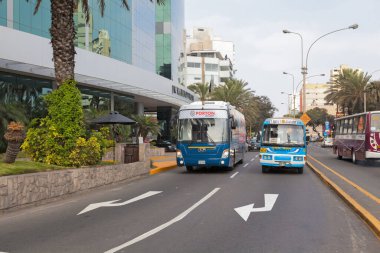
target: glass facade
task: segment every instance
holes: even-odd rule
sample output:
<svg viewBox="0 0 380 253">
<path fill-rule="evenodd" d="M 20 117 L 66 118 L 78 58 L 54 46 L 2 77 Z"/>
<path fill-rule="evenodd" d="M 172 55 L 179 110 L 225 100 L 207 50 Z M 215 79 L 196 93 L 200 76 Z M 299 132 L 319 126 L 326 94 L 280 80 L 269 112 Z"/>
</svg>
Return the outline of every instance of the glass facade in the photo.
<svg viewBox="0 0 380 253">
<path fill-rule="evenodd" d="M 50 39 L 50 35 L 49 31 L 51 20 L 50 5 L 50 1 L 42 1 L 38 11 L 34 16 L 33 13 L 36 1 L 37 0 L 25 1 L 19 1 L 15 0 L 13 3 L 13 28 L 21 31 L 26 32 Z"/>
<path fill-rule="evenodd" d="M 12 74 L 10 73 L 0 72 L 0 104 L 12 104 L 16 103 L 23 107 L 27 116 L 31 118 L 41 116 L 39 111 L 43 109 L 43 105 L 42 96 L 52 91 L 52 81 L 36 78 L 31 77 Z"/>
<path fill-rule="evenodd" d="M 7 1 L 4 0 L 0 2 L 0 26 L 7 26 Z"/>
<path fill-rule="evenodd" d="M 149 71 L 155 73 L 155 54 L 156 50 L 155 45 L 155 3 L 150 1 L 133 0 L 133 4 L 132 15 L 133 30 L 132 53 L 132 61 L 133 65 Z"/>
<path fill-rule="evenodd" d="M 156 7 L 156 73 L 174 81 L 179 83 L 178 76 L 179 60 L 180 54 L 183 50 L 184 22 L 184 0 L 167 0 L 164 5 Z"/>
</svg>

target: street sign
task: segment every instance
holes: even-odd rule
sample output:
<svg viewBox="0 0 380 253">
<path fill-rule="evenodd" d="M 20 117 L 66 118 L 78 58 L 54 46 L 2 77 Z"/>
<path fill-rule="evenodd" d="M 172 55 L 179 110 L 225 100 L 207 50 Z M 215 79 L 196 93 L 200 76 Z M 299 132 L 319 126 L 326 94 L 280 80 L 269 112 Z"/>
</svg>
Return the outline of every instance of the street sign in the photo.
<svg viewBox="0 0 380 253">
<path fill-rule="evenodd" d="M 303 114 L 300 118 L 303 122 L 305 125 L 312 119 L 306 114 L 308 113 L 303 113 Z"/>
</svg>

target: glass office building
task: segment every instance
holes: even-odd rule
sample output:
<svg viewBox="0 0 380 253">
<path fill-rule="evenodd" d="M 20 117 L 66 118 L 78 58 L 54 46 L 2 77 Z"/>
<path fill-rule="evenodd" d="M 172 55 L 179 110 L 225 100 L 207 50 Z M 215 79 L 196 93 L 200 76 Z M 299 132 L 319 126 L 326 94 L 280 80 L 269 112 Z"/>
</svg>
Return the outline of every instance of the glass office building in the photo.
<svg viewBox="0 0 380 253">
<path fill-rule="evenodd" d="M 117 99 L 109 99 L 113 93 L 116 97 L 125 96 L 125 100 L 132 104 L 139 113 L 146 111 L 157 111 L 157 107 L 171 107 L 175 108 L 194 100 L 194 94 L 190 91 L 178 84 L 177 75 L 179 54 L 183 45 L 182 38 L 182 33 L 184 26 L 184 0 L 167 0 L 165 6 L 157 6 L 155 1 L 129 0 L 130 11 L 123 7 L 120 0 L 112 0 L 106 1 L 104 16 L 101 16 L 97 0 L 90 0 L 90 19 L 87 24 L 80 3 L 74 13 L 74 20 L 76 31 L 75 44 L 77 53 L 75 73 L 79 87 L 84 87 L 83 92 L 95 91 L 83 97 L 96 96 L 102 98 L 103 103 L 114 103 Z M 27 86 L 26 90 L 30 88 L 26 79 L 37 80 L 48 86 L 54 82 L 54 73 L 49 29 L 51 24 L 50 1 L 42 1 L 37 13 L 33 16 L 36 0 L 25 1 L 15 0 L 1 0 L 0 5 L 0 31 L 2 39 L 0 43 L 0 87 L 12 87 Z M 157 20 L 162 20 L 165 27 L 170 28 L 157 32 Z M 157 74 L 157 69 L 164 69 L 170 65 L 169 75 L 164 71 Z M 35 89 L 37 93 L 43 94 L 47 90 Z M 84 107 L 90 103 L 83 101 Z"/>
<path fill-rule="evenodd" d="M 156 15 L 156 72 L 165 77 L 174 81 L 179 82 L 178 75 L 180 54 L 184 52 L 184 40 L 185 36 L 184 25 L 184 0 L 166 0 L 166 5 L 157 6 Z"/>
</svg>

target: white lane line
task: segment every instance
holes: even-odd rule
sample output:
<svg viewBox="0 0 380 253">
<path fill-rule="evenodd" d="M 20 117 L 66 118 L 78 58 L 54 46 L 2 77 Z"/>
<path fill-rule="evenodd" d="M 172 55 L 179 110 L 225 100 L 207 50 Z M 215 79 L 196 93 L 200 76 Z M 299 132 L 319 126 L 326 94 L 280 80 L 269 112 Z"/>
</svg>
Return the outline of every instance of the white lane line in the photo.
<svg viewBox="0 0 380 253">
<path fill-rule="evenodd" d="M 255 159 L 256 158 L 253 158 L 249 161 L 254 161 Z"/>
<path fill-rule="evenodd" d="M 235 177 L 239 172 L 234 173 L 230 178 L 231 178 L 231 179 Z"/>
<path fill-rule="evenodd" d="M 247 163 L 242 167 L 247 167 L 248 165 L 248 163 Z"/>
<path fill-rule="evenodd" d="M 181 220 L 186 217 L 189 213 L 195 209 L 204 202 L 211 197 L 218 191 L 220 190 L 220 188 L 216 188 L 213 190 L 200 200 L 188 209 L 183 212 L 179 215 L 171 220 L 135 238 L 127 242 L 105 252 L 106 253 L 113 253 L 125 248 L 136 243 L 145 239 L 155 234 Z"/>
</svg>

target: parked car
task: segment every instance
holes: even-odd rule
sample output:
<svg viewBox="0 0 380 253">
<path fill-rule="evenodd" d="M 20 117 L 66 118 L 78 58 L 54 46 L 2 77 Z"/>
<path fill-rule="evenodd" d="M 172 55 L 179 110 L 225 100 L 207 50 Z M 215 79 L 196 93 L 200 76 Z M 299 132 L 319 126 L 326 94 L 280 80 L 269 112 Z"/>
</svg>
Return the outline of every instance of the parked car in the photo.
<svg viewBox="0 0 380 253">
<path fill-rule="evenodd" d="M 165 151 L 168 152 L 175 152 L 176 150 L 176 145 L 169 141 L 165 140 L 161 140 L 161 141 L 152 141 L 151 143 L 153 142 L 153 145 L 157 147 L 161 147 L 165 148 Z"/>
<path fill-rule="evenodd" d="M 260 142 L 259 142 L 255 140 L 251 140 L 248 144 L 248 149 L 249 151 L 258 150 L 260 149 Z"/>
<path fill-rule="evenodd" d="M 332 147 L 333 145 L 333 138 L 327 137 L 322 141 L 321 147 Z"/>
</svg>

